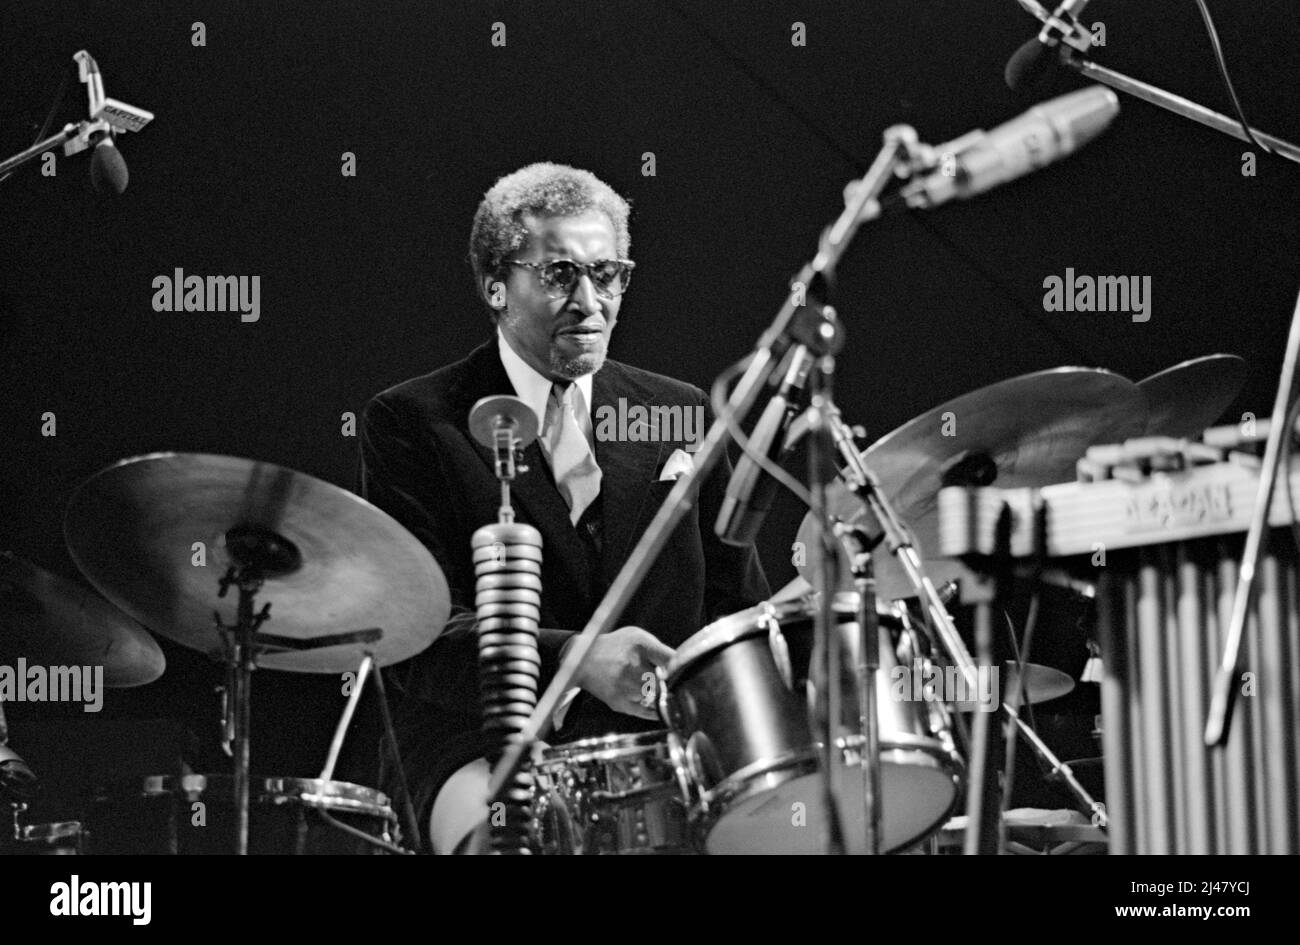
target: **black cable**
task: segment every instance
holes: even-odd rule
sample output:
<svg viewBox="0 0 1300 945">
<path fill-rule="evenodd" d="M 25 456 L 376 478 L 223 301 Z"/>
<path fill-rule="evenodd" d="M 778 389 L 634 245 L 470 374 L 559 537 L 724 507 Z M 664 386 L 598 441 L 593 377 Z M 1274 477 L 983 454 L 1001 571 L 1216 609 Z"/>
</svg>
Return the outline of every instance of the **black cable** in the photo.
<svg viewBox="0 0 1300 945">
<path fill-rule="evenodd" d="M 1266 153 L 1273 154 L 1272 150 L 1256 139 L 1245 115 L 1233 86 L 1217 32 L 1205 0 L 1196 0 L 1214 52 L 1219 70 L 1233 107 L 1244 133 L 1253 145 Z"/>
<path fill-rule="evenodd" d="M 759 467 L 792 493 L 806 505 L 811 507 L 811 495 L 808 489 L 760 452 L 752 448 L 752 444 L 737 422 L 734 413 L 729 407 L 726 387 L 732 379 L 747 368 L 749 361 L 748 357 L 727 367 L 714 382 L 711 392 L 711 404 L 715 417 L 722 419 L 726 428 L 741 450 L 752 459 Z"/>
<path fill-rule="evenodd" d="M 32 144 L 38 143 L 48 136 L 49 130 L 66 94 L 69 82 L 69 71 L 66 67 L 62 69 L 62 78 L 51 107 L 41 127 Z M 0 177 L 0 183 L 9 178 L 18 169 L 14 168 Z"/>
</svg>

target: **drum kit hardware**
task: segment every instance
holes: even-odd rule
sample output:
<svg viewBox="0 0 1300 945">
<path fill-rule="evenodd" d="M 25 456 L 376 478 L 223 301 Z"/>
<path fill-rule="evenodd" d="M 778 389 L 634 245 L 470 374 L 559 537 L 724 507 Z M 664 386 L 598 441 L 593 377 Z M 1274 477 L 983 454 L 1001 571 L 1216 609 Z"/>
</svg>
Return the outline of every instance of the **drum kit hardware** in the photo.
<svg viewBox="0 0 1300 945">
<path fill-rule="evenodd" d="M 127 459 L 89 478 L 73 494 L 65 515 L 65 536 L 72 559 L 103 598 L 9 556 L 4 562 L 1 604 L 7 639 L 42 659 L 77 658 L 103 665 L 112 685 L 142 685 L 163 674 L 163 654 L 140 625 L 225 664 L 230 677 L 223 724 L 234 763 L 233 775 L 161 776 L 97 799 L 89 817 L 88 852 L 224 851 L 253 852 L 337 852 L 339 844 L 311 838 L 304 849 L 287 849 L 277 837 L 303 836 L 308 827 L 348 836 L 367 851 L 413 852 L 399 845 L 398 818 L 378 791 L 332 780 L 333 770 L 365 682 L 373 677 L 386 711 L 379 668 L 402 661 L 427 647 L 445 624 L 450 608 L 446 581 L 428 549 L 382 511 L 341 488 L 279 466 L 225 456 L 164 453 Z M 251 778 L 250 686 L 254 667 L 291 672 L 357 674 L 320 779 Z M 176 808 L 200 798 L 218 814 L 197 839 L 175 835 Z M 233 586 L 238 595 L 233 622 L 224 621 L 219 605 Z M 412 845 L 419 845 L 408 795 L 401 800 Z M 145 830 L 152 842 L 139 842 L 141 824 L 172 824 L 172 833 Z M 397 745 L 385 710 L 385 737 L 394 755 Z M 257 610 L 258 594 L 270 599 Z"/>
<path fill-rule="evenodd" d="M 24 824 L 25 800 L 6 792 L 15 825 L 5 853 L 338 853 L 415 852 L 419 835 L 409 811 L 376 790 L 331 779 L 364 680 L 428 647 L 446 622 L 450 606 L 446 582 L 428 550 L 387 515 L 350 493 L 292 470 L 244 459 L 196 454 L 153 454 L 123 461 L 91 477 L 76 490 L 66 510 L 65 534 L 72 558 L 100 595 L 9 554 L 0 556 L 1 651 L 43 661 L 102 665 L 109 687 L 141 686 L 160 678 L 166 663 L 149 630 L 225 663 L 234 683 L 225 726 L 234 748 L 233 773 L 156 775 L 99 791 L 80 822 Z M 833 725 L 815 691 L 827 681 L 815 631 L 821 603 L 811 566 L 767 602 L 717 620 L 685 641 L 659 676 L 660 731 L 606 736 L 537 750 L 533 757 L 532 846 L 540 853 L 811 853 L 823 850 L 830 821 L 838 819 L 846 853 L 865 852 L 866 742 L 860 730 L 861 601 L 848 568 L 833 599 L 842 699 Z M 914 533 L 928 573 L 958 574 L 930 551 L 938 490 L 957 481 L 1038 486 L 1065 480 L 1089 447 L 1127 434 L 1172 436 L 1233 400 L 1242 380 L 1238 359 L 1218 356 L 1186 362 L 1137 385 L 1106 371 L 1064 367 L 995 384 L 930 410 L 857 454 Z M 875 604 L 879 849 L 886 853 L 949 844 L 969 779 L 969 736 L 961 719 L 980 707 L 970 699 L 900 700 L 892 693 L 901 674 L 948 663 L 925 607 L 899 591 L 898 577 L 883 577 L 886 592 Z M 254 778 L 249 771 L 249 677 L 254 666 L 293 672 L 359 674 L 319 779 Z M 1057 781 L 1070 785 L 1093 824 L 1089 838 L 1104 835 L 1104 810 L 1018 715 L 1017 707 L 1061 698 L 1075 686 L 1071 676 L 1047 665 L 1002 662 L 996 699 Z M 845 472 L 827 490 L 827 512 L 839 525 L 871 519 Z M 821 786 L 828 754 L 841 780 L 833 814 Z M 940 607 L 953 603 L 959 587 L 951 580 L 934 593 Z M 186 826 L 198 800 L 208 811 L 204 829 Z M 233 618 L 219 610 L 231 587 L 239 593 Z M 956 436 L 938 433 L 948 411 L 957 417 Z M 814 547 L 815 524 L 805 518 L 798 535 Z M 835 733 L 829 753 L 822 732 Z"/>
<path fill-rule="evenodd" d="M 815 671 L 816 565 L 812 564 L 766 602 L 716 621 L 683 642 L 659 676 L 660 731 L 598 738 L 539 750 L 532 760 L 536 850 L 544 854 L 609 853 L 813 853 L 823 851 L 827 814 L 822 789 L 824 744 L 812 735 L 816 699 L 809 697 Z M 1237 396 L 1242 380 L 1236 357 L 1213 355 L 1162 371 L 1153 392 L 1161 417 L 1149 419 L 1146 387 L 1109 372 L 1074 367 L 1040 372 L 979 390 L 929 411 L 868 447 L 861 455 L 918 534 L 937 534 L 937 492 L 953 482 L 954 457 L 982 456 L 978 481 L 1048 485 L 1070 479 L 1090 446 L 1126 436 L 1170 435 L 1214 405 L 1220 411 Z M 975 701 L 893 699 L 893 684 L 917 660 L 933 671 L 942 653 L 913 598 L 875 602 L 880 633 L 875 695 L 879 722 L 880 850 L 945 852 L 969 825 L 967 816 L 953 818 L 969 788 L 968 737 L 961 718 L 980 709 Z M 1067 788 L 1080 810 L 1055 812 L 1007 811 L 1004 830 L 1011 853 L 1053 848 L 1072 853 L 1105 850 L 1105 807 L 1079 782 L 1100 762 L 1063 763 L 1020 716 L 1019 708 L 1062 698 L 1075 689 L 1075 679 L 1057 668 L 1030 662 L 1004 661 L 994 696 L 1011 728 L 1034 749 L 1047 782 Z M 841 688 L 854 691 L 860 602 L 846 568 L 833 602 L 841 651 Z M 841 775 L 860 775 L 864 766 L 857 702 L 844 699 L 834 758 Z M 847 853 L 866 853 L 862 780 L 849 776 L 838 804 Z M 828 489 L 833 515 L 858 522 L 866 513 L 842 479 Z M 1044 572 L 1043 581 L 1063 587 L 1075 601 L 1090 605 L 1094 588 L 1062 573 Z M 961 574 L 960 563 L 925 554 L 926 572 Z M 944 437 L 938 431 L 948 410 L 957 414 L 960 437 Z M 958 597 L 959 585 L 951 578 L 935 594 L 945 607 Z M 1091 647 L 1080 624 L 1072 620 L 1057 630 Z M 813 547 L 816 525 L 805 518 L 799 536 Z M 1196 375 L 1195 383 L 1183 383 L 1182 371 Z"/>
</svg>

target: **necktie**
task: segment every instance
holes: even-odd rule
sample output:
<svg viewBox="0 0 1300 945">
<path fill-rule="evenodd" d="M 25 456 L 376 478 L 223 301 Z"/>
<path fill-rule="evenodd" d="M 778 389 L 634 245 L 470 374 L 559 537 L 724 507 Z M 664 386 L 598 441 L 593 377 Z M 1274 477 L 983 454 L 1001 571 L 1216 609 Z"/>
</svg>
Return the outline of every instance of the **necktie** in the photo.
<svg viewBox="0 0 1300 945">
<path fill-rule="evenodd" d="M 545 423 L 541 436 L 541 441 L 551 465 L 556 484 L 569 506 L 571 522 L 576 525 L 584 512 L 599 495 L 602 474 L 579 420 L 578 411 L 586 412 L 586 406 L 577 383 L 570 383 L 564 386 L 553 384 L 548 400 Z"/>
</svg>

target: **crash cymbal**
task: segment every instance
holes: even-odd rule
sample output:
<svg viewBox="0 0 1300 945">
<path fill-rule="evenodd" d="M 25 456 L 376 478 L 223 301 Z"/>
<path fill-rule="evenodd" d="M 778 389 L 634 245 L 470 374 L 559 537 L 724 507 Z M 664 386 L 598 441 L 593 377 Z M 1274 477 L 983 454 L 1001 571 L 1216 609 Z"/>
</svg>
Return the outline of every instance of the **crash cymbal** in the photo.
<svg viewBox="0 0 1300 945">
<path fill-rule="evenodd" d="M 65 538 L 75 563 L 104 596 L 156 632 L 192 649 L 216 656 L 224 651 L 212 614 L 216 610 L 228 626 L 236 621 L 237 589 L 218 599 L 218 583 L 237 554 L 255 538 L 270 539 L 272 550 L 264 564 L 268 574 L 256 598 L 257 609 L 270 602 L 270 617 L 259 632 L 276 636 L 308 639 L 378 627 L 384 634 L 373 644 L 350 643 L 311 650 L 263 654 L 257 665 L 286 671 L 330 673 L 355 669 L 365 648 L 371 650 L 380 666 L 401 661 L 427 648 L 444 626 L 450 607 L 447 582 L 429 551 L 394 519 L 353 493 L 307 475 L 268 463 L 217 455 L 161 453 L 127 459 L 89 478 L 75 491 L 64 517 Z"/>
<path fill-rule="evenodd" d="M 90 589 L 44 570 L 6 551 L 0 554 L 0 655 L 6 662 L 20 658 L 53 666 L 103 666 L 103 685 L 116 688 L 140 686 L 158 679 L 165 671 L 165 655 L 146 629 Z"/>
<path fill-rule="evenodd" d="M 1004 488 L 1044 486 L 1076 479 L 1075 465 L 1090 445 L 1119 442 L 1144 433 L 1147 413 L 1144 395 L 1132 381 L 1102 369 L 1065 367 L 1012 378 L 958 397 L 917 417 L 877 441 L 861 455 L 909 529 L 934 584 L 970 576 L 958 561 L 935 558 L 932 553 L 938 546 L 938 492 L 946 485 L 996 485 Z M 878 596 L 890 599 L 915 596 L 915 591 L 896 560 L 882 548 L 874 557 Z M 828 488 L 828 513 L 843 521 L 856 522 L 865 518 L 862 504 L 839 479 Z M 805 552 L 799 573 L 815 586 L 819 544 L 815 521 L 807 515 L 797 535 Z M 846 566 L 841 573 L 843 589 L 850 587 Z"/>
<path fill-rule="evenodd" d="M 1066 673 L 1051 667 L 1033 663 L 1025 664 L 1025 695 L 1018 694 L 1019 678 L 1017 663 L 1008 661 L 1000 665 L 1000 681 L 1003 701 L 1019 705 L 1042 703 L 1068 694 L 1074 689 L 1074 680 Z M 956 709 L 965 712 L 975 711 L 978 707 L 974 702 L 957 702 Z"/>
<path fill-rule="evenodd" d="M 1139 381 L 1138 386 L 1147 398 L 1149 411 L 1145 435 L 1181 438 L 1199 437 L 1205 429 L 1215 423 L 1240 392 L 1245 382 L 1247 373 L 1244 359 L 1230 354 L 1215 354 L 1182 362 Z"/>
</svg>

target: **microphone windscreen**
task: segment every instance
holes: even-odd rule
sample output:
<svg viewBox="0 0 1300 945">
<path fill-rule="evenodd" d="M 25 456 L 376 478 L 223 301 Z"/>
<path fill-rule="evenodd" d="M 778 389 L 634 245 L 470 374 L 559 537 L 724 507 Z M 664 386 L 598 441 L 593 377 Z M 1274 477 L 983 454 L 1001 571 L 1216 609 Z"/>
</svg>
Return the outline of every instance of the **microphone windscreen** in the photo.
<svg viewBox="0 0 1300 945">
<path fill-rule="evenodd" d="M 1014 91 L 1035 86 L 1045 78 L 1054 65 L 1052 51 L 1035 36 L 1018 48 L 1008 61 L 1004 71 L 1004 78 L 1009 88 Z"/>
<path fill-rule="evenodd" d="M 91 161 L 91 179 L 95 190 L 102 193 L 109 191 L 115 194 L 121 194 L 126 188 L 129 181 L 129 175 L 126 163 L 110 137 L 105 139 L 96 144 Z"/>
</svg>

